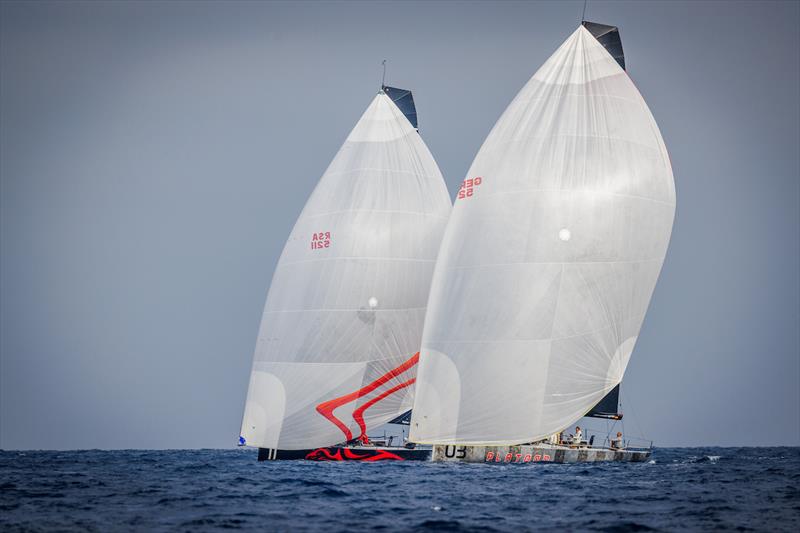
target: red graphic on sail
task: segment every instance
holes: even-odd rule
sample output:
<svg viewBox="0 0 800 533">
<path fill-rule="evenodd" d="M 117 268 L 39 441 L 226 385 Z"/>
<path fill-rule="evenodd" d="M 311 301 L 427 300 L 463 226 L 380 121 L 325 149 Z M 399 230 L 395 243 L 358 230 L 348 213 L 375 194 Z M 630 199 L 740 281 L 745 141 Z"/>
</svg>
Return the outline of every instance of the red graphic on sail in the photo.
<svg viewBox="0 0 800 533">
<path fill-rule="evenodd" d="M 365 396 L 384 384 L 416 365 L 419 359 L 419 351 L 409 359 L 362 388 L 354 392 L 319 404 L 316 409 L 319 413 L 338 427 L 344 434 L 345 440 L 349 442 L 353 439 L 352 433 L 346 424 L 337 418 L 333 413 L 335 409 Z M 371 406 L 390 395 L 412 384 L 415 380 L 411 379 L 390 389 L 362 406 L 352 413 L 360 428 L 361 432 L 358 438 L 366 442 L 366 428 L 363 418 L 364 411 Z"/>
<path fill-rule="evenodd" d="M 370 400 L 359 407 L 352 414 L 353 418 L 358 424 L 361 431 L 359 438 L 364 442 L 366 439 L 366 425 L 364 421 L 364 412 L 371 406 L 398 391 L 411 385 L 415 382 L 415 378 L 414 378 L 402 383 L 386 391 L 380 395 Z"/>
</svg>

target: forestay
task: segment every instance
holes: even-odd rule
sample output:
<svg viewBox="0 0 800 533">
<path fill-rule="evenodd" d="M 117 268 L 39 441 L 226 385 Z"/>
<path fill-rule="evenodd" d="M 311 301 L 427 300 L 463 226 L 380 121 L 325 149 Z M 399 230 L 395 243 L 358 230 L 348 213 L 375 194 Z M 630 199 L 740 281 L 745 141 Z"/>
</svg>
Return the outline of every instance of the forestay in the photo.
<svg viewBox="0 0 800 533">
<path fill-rule="evenodd" d="M 375 97 L 323 175 L 299 217 L 284 248 L 272 280 L 258 337 L 241 433 L 246 445 L 290 450 L 333 445 L 366 435 L 366 431 L 410 409 L 426 303 L 434 264 L 451 205 L 441 173 L 419 134 L 395 104 L 382 92 Z"/>
<path fill-rule="evenodd" d="M 461 188 L 444 237 L 431 288 L 424 333 L 410 438 L 418 443 L 515 444 L 543 439 L 581 417 L 622 379 L 665 256 L 674 217 L 675 193 L 670 162 L 659 130 L 644 100 L 620 65 L 584 27 L 579 27 L 536 73 L 501 116 L 478 153 Z"/>
</svg>

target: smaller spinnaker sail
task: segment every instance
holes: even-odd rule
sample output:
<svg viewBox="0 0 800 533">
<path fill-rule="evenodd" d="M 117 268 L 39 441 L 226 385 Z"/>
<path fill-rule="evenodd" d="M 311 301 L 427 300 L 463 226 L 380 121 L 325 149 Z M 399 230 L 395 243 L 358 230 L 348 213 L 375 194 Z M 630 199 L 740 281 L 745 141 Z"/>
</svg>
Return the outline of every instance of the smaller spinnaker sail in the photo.
<svg viewBox="0 0 800 533">
<path fill-rule="evenodd" d="M 625 58 L 611 56 L 619 39 L 617 28 L 581 26 L 561 45 L 518 94 L 495 125 L 477 155 L 460 190 L 440 249 L 428 304 L 410 433 L 413 442 L 436 444 L 518 444 L 546 438 L 587 413 L 621 382 L 667 250 L 675 208 L 675 190 L 670 162 L 660 132 L 644 100 L 622 67 Z M 602 45 L 591 31 L 608 41 Z"/>
<path fill-rule="evenodd" d="M 241 432 L 246 445 L 287 450 L 328 446 L 365 436 L 367 431 L 407 411 L 410 407 L 428 291 L 438 249 L 451 206 L 443 178 L 431 154 L 410 121 L 383 90 L 373 100 L 325 172 L 300 215 L 285 246 L 272 279 L 257 342 Z M 407 113 L 414 107 L 410 91 L 397 90 Z"/>
</svg>

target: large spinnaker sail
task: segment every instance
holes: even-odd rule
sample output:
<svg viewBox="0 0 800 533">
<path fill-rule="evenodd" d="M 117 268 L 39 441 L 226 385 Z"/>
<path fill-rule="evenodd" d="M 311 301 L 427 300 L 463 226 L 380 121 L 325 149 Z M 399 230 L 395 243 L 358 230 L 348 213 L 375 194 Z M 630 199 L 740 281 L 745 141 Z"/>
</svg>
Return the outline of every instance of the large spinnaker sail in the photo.
<svg viewBox="0 0 800 533">
<path fill-rule="evenodd" d="M 414 127 L 383 90 L 373 100 L 321 178 L 291 232 L 273 276 L 259 332 L 241 432 L 246 445 L 277 449 L 302 449 L 332 445 L 363 436 L 369 430 L 410 409 L 426 304 L 435 260 L 452 204 L 437 164 Z"/>
<path fill-rule="evenodd" d="M 671 231 L 675 206 L 674 182 L 669 157 L 656 124 L 644 100 L 621 66 L 583 25 L 562 44 L 519 93 L 495 125 L 477 155 L 462 186 L 446 230 L 433 279 L 424 330 L 410 438 L 419 443 L 448 444 L 517 444 L 546 438 L 584 415 L 621 381 L 662 266 Z"/>
</svg>

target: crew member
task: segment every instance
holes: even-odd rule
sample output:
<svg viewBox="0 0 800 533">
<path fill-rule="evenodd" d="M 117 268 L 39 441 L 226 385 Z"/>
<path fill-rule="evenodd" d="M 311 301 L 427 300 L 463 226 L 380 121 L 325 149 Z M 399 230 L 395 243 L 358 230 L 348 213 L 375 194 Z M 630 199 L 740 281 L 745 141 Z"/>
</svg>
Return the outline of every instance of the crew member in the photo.
<svg viewBox="0 0 800 533">
<path fill-rule="evenodd" d="M 576 425 L 575 433 L 573 437 L 573 444 L 580 444 L 582 441 L 582 431 L 580 427 Z"/>
<path fill-rule="evenodd" d="M 616 438 L 611 440 L 611 448 L 613 449 L 617 449 L 619 450 L 623 448 L 623 440 L 622 436 L 623 436 L 622 432 L 617 431 Z"/>
</svg>

